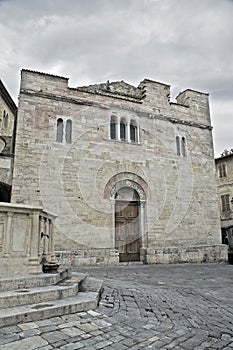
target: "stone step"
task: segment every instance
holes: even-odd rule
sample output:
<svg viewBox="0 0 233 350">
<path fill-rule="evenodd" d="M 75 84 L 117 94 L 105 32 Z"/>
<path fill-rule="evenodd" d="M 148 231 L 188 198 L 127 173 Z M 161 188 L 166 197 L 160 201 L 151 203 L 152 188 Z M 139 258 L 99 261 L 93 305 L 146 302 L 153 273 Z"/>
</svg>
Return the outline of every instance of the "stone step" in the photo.
<svg viewBox="0 0 233 350">
<path fill-rule="evenodd" d="M 57 300 L 53 300 L 45 302 L 34 303 L 1 309 L 0 312 L 0 327 L 12 325 L 19 323 L 26 322 L 30 322 L 42 319 L 58 316 L 95 309 L 97 307 L 102 289 L 102 281 L 93 278 L 89 278 L 84 280 L 84 290 L 86 291 L 81 291 L 75 296 Z M 90 288 L 90 291 L 87 289 Z"/>
<path fill-rule="evenodd" d="M 127 262 L 121 262 L 120 261 L 119 266 L 134 266 L 141 265 L 145 264 L 141 261 L 131 261 Z"/>
<path fill-rule="evenodd" d="M 26 275 L 22 275 L 10 277 L 6 277 L 0 278 L 0 291 L 10 290 L 25 289 L 31 288 L 34 287 L 39 287 L 49 285 L 55 285 L 60 282 L 67 278 L 71 277 L 71 270 L 69 269 L 62 269 L 55 273 L 46 273 Z"/>
<path fill-rule="evenodd" d="M 81 287 L 81 291 L 84 292 L 88 291 L 89 292 L 97 292 L 101 293 L 103 288 L 103 281 L 98 279 L 88 277 L 84 279 L 82 284 Z"/>
<path fill-rule="evenodd" d="M 19 305 L 24 305 L 28 304 L 46 302 L 54 300 L 62 299 L 75 296 L 81 288 L 82 283 L 86 280 L 87 275 L 83 274 L 75 274 L 77 275 L 72 275 L 72 277 L 64 280 L 56 285 L 35 287 L 24 289 L 26 288 L 20 288 L 16 290 L 0 291 L 0 309 L 4 308 L 13 307 Z"/>
</svg>

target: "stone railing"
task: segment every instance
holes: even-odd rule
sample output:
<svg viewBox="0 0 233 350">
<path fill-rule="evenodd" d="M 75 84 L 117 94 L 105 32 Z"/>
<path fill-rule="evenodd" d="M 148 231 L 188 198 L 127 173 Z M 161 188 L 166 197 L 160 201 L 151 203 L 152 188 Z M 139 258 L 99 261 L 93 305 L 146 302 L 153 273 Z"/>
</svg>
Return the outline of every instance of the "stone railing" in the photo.
<svg viewBox="0 0 233 350">
<path fill-rule="evenodd" d="M 57 271 L 58 262 L 55 256 L 54 249 L 54 229 L 53 220 L 55 216 L 44 211 L 39 212 L 39 237 L 40 241 L 39 248 L 39 257 L 40 257 L 44 272 L 52 272 L 53 270 Z"/>
<path fill-rule="evenodd" d="M 58 266 L 54 254 L 53 229 L 53 220 L 55 216 L 44 211 L 41 207 L 37 207 L 26 205 L 6 203 L 0 203 L 0 275 L 9 275 L 46 272 L 49 270 L 55 270 Z"/>
</svg>

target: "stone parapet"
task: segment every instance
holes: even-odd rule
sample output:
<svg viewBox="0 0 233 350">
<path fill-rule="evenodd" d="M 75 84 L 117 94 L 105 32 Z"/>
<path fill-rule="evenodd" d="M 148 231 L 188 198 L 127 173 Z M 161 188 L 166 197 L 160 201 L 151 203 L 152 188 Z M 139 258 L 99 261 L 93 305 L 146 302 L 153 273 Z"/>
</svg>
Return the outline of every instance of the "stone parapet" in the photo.
<svg viewBox="0 0 233 350">
<path fill-rule="evenodd" d="M 53 238 L 52 222 L 54 215 L 47 213 L 40 207 L 25 205 L 5 203 L 0 203 L 0 273 L 2 276 L 32 273 L 41 273 L 43 264 L 54 261 L 53 245 L 54 247 Z"/>
</svg>

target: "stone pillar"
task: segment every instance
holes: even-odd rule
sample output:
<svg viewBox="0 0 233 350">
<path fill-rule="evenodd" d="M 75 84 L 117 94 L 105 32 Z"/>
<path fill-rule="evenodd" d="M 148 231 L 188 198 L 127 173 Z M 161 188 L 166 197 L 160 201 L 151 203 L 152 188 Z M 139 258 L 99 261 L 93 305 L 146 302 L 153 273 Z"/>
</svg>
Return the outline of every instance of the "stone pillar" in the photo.
<svg viewBox="0 0 233 350">
<path fill-rule="evenodd" d="M 137 141 L 136 139 L 137 143 L 140 143 L 140 137 L 138 124 L 136 128 L 137 136 Z"/>
<path fill-rule="evenodd" d="M 147 246 L 147 241 L 145 235 L 145 217 L 144 213 L 145 209 L 145 201 L 140 201 L 139 203 L 140 207 L 139 205 L 140 211 L 140 233 L 142 241 L 142 248 L 146 248 Z"/>
<path fill-rule="evenodd" d="M 49 261 L 51 256 L 50 245 L 50 220 L 47 218 L 45 218 L 45 235 L 46 249 L 47 261 L 49 258 Z"/>
<path fill-rule="evenodd" d="M 39 250 L 40 252 L 41 257 L 44 253 L 44 241 L 43 236 L 45 231 L 44 222 L 44 217 L 40 216 L 39 221 L 40 219 L 40 230 L 39 232 L 40 246 Z"/>
<path fill-rule="evenodd" d="M 58 263 L 56 256 L 55 258 L 54 245 L 54 226 L 52 220 L 50 220 L 50 251 L 51 257 L 50 261 L 53 263 Z"/>
<path fill-rule="evenodd" d="M 4 238 L 3 247 L 4 257 L 8 257 L 11 251 L 11 240 L 12 224 L 13 212 L 7 212 L 7 217 L 5 233 Z"/>
<path fill-rule="evenodd" d="M 115 200 L 111 199 L 111 203 L 112 219 L 112 225 L 111 229 L 112 237 L 112 246 L 115 250 Z"/>
<path fill-rule="evenodd" d="M 130 133 L 130 123 L 128 120 L 126 123 L 126 141 L 131 142 Z"/>
<path fill-rule="evenodd" d="M 145 201 L 140 201 L 139 206 L 140 204 L 140 227 L 141 243 L 140 256 L 140 260 L 144 262 L 145 264 L 146 260 L 146 252 L 148 241 L 147 243 L 147 238 L 145 230 L 146 225 L 145 224 Z"/>
<path fill-rule="evenodd" d="M 120 137 L 120 118 L 117 118 L 116 127 L 116 138 L 119 142 L 121 140 Z"/>
<path fill-rule="evenodd" d="M 29 265 L 28 267 L 29 273 L 38 273 L 43 271 L 39 262 L 39 254 L 40 230 L 39 213 L 37 212 L 33 212 L 31 216 L 32 225 L 31 226 L 31 231 L 30 250 Z"/>
<path fill-rule="evenodd" d="M 56 273 L 59 266 L 59 263 L 55 256 L 54 251 L 54 227 L 51 219 L 47 218 L 45 218 L 45 230 L 44 239 L 45 243 L 44 247 L 43 270 L 43 272 L 47 273 L 51 273 L 55 272 Z"/>
</svg>

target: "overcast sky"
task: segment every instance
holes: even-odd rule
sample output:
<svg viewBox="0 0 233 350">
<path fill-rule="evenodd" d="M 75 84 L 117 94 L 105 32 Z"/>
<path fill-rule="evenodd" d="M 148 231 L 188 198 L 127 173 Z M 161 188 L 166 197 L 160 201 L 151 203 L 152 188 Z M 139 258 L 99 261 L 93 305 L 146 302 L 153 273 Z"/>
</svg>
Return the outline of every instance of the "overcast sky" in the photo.
<svg viewBox="0 0 233 350">
<path fill-rule="evenodd" d="M 233 148 L 232 134 L 233 130 L 233 0 L 42 0 L 38 1 L 26 0 L 0 0 L 0 77 L 17 104 L 21 68 L 37 70 L 48 73 L 70 77 L 69 86 L 73 87 L 103 82 L 121 80 L 137 86 L 142 79 L 147 78 L 171 85 L 171 97 L 173 101 L 180 91 L 189 88 L 209 93 L 214 140 L 215 156 L 219 156 L 223 150 Z"/>
</svg>

